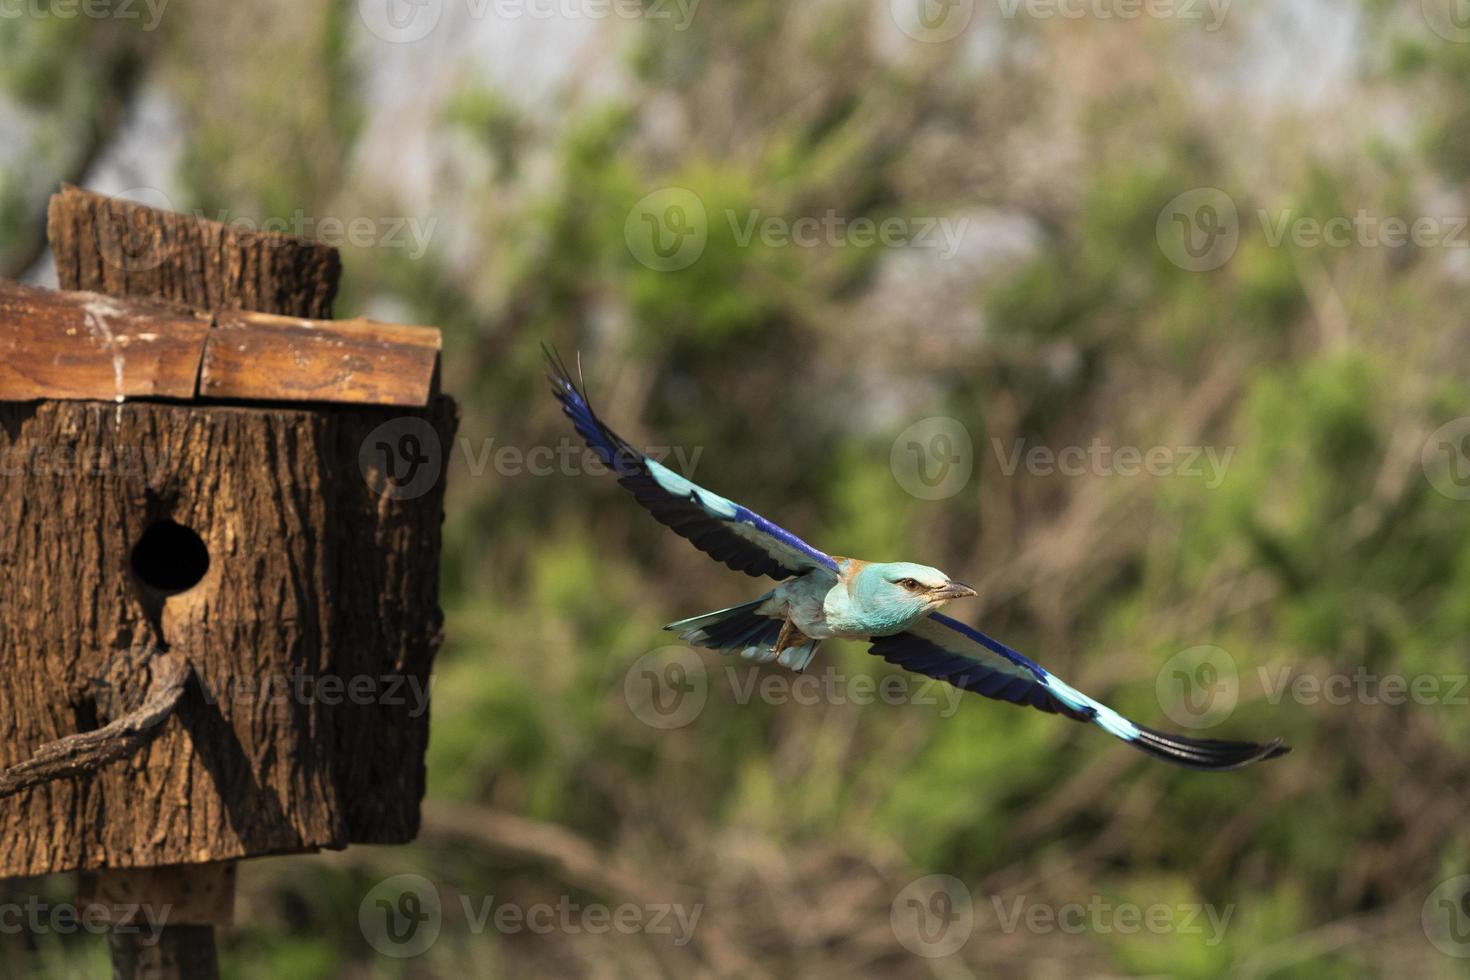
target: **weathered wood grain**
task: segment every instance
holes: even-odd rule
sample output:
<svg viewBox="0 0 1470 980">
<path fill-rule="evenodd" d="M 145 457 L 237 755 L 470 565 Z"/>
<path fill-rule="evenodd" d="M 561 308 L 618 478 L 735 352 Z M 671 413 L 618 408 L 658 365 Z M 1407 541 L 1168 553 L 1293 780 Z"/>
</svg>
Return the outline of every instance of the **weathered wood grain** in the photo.
<svg viewBox="0 0 1470 980">
<path fill-rule="evenodd" d="M 61 288 L 172 302 L 189 309 L 210 312 L 225 309 L 243 309 L 330 320 L 341 271 L 340 254 L 333 247 L 284 235 L 243 230 L 194 215 L 166 212 L 66 185 L 51 199 L 48 211 L 48 231 Z"/>
<path fill-rule="evenodd" d="M 95 293 L 58 292 L 0 280 L 0 401 L 77 398 L 107 400 L 142 397 L 189 399 L 195 395 L 201 357 L 210 328 L 211 318 L 150 301 L 125 301 Z"/>
<path fill-rule="evenodd" d="M 200 394 L 206 398 L 321 402 L 351 402 L 368 404 L 420 406 L 428 404 L 436 379 L 440 347 L 440 332 L 434 328 L 381 323 L 369 320 L 326 321 L 272 316 L 256 313 L 222 313 L 208 338 L 200 378 Z"/>
<path fill-rule="evenodd" d="M 141 398 L 352 403 L 423 407 L 436 389 L 441 333 L 432 327 L 380 323 L 365 319 L 334 321 L 227 310 L 212 316 L 188 312 L 155 300 L 126 300 L 86 292 L 57 292 L 0 280 L 0 402 L 50 399 L 118 400 Z"/>
</svg>

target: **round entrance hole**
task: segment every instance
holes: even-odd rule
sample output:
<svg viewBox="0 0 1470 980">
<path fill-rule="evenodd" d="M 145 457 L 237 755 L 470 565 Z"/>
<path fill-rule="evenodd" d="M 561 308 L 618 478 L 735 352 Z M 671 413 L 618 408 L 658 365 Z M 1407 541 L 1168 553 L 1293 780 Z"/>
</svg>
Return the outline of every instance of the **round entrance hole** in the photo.
<svg viewBox="0 0 1470 980">
<path fill-rule="evenodd" d="M 149 526 L 132 550 L 131 563 L 134 574 L 145 585 L 165 595 L 177 594 L 190 589 L 202 580 L 209 568 L 210 560 L 208 549 L 200 536 L 194 530 L 169 520 L 163 520 Z"/>
</svg>

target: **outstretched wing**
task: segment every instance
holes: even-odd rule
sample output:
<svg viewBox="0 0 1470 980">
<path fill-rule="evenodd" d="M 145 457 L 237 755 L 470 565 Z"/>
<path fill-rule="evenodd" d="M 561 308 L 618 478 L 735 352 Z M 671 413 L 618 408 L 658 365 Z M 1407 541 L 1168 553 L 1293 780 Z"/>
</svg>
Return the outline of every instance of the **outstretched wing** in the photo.
<svg viewBox="0 0 1470 980">
<path fill-rule="evenodd" d="M 779 580 L 820 568 L 836 572 L 835 560 L 792 534 L 743 506 L 698 486 L 636 450 L 601 421 L 560 360 L 545 350 L 553 391 L 579 434 L 633 495 L 656 519 L 693 543 L 700 550 L 733 569 L 754 576 L 766 575 Z"/>
<path fill-rule="evenodd" d="M 1134 723 L 1108 707 L 1079 692 L 1015 650 L 954 619 L 935 613 L 895 636 L 873 638 L 869 651 L 904 669 L 942 680 L 964 690 L 1092 723 L 1150 755 L 1180 765 L 1203 770 L 1230 770 L 1289 752 L 1279 737 L 1263 744 L 1192 738 L 1159 732 Z"/>
</svg>

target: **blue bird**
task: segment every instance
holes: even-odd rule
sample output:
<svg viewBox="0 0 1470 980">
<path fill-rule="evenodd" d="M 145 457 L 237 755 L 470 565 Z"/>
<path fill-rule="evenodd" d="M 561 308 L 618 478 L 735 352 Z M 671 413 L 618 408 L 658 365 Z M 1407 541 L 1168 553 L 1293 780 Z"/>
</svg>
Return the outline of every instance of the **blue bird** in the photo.
<svg viewBox="0 0 1470 980">
<path fill-rule="evenodd" d="M 776 661 L 797 672 L 808 666 L 820 641 L 832 637 L 869 642 L 870 652 L 902 668 L 989 697 L 1088 722 L 1158 759 L 1201 770 L 1230 770 L 1289 752 L 1280 737 L 1265 743 L 1192 738 L 1162 732 L 1137 724 L 1075 689 L 1012 648 L 939 611 L 951 601 L 976 595 L 975 590 L 928 566 L 905 562 L 871 562 L 826 554 L 745 507 L 697 485 L 630 446 L 598 417 L 560 359 L 545 351 L 553 392 L 585 443 L 654 518 L 730 569 L 777 580 L 777 585 L 752 601 L 670 624 L 685 642 L 762 662 Z"/>
</svg>

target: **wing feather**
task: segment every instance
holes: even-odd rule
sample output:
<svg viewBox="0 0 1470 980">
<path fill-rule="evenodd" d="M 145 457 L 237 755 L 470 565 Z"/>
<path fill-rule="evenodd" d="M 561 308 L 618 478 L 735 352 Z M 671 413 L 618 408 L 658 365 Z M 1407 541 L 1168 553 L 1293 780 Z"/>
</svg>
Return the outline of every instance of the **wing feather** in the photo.
<svg viewBox="0 0 1470 980">
<path fill-rule="evenodd" d="M 747 508 L 699 486 L 638 451 L 605 424 L 592 409 L 585 394 L 572 379 L 564 364 L 551 351 L 545 351 L 553 391 L 579 434 L 636 500 L 658 520 L 692 543 L 695 547 L 731 568 L 750 575 L 784 579 L 815 569 L 837 570 L 834 559 Z"/>
<path fill-rule="evenodd" d="M 937 612 L 915 624 L 905 633 L 872 639 L 869 651 L 902 668 L 948 682 L 954 686 L 998 700 L 1024 705 L 1097 725 L 1114 736 L 1155 757 L 1186 767 L 1207 770 L 1230 770 L 1289 752 L 1280 737 L 1265 743 L 1201 739 L 1163 733 L 1135 723 L 1065 683 L 1035 662 L 978 630 Z"/>
</svg>

